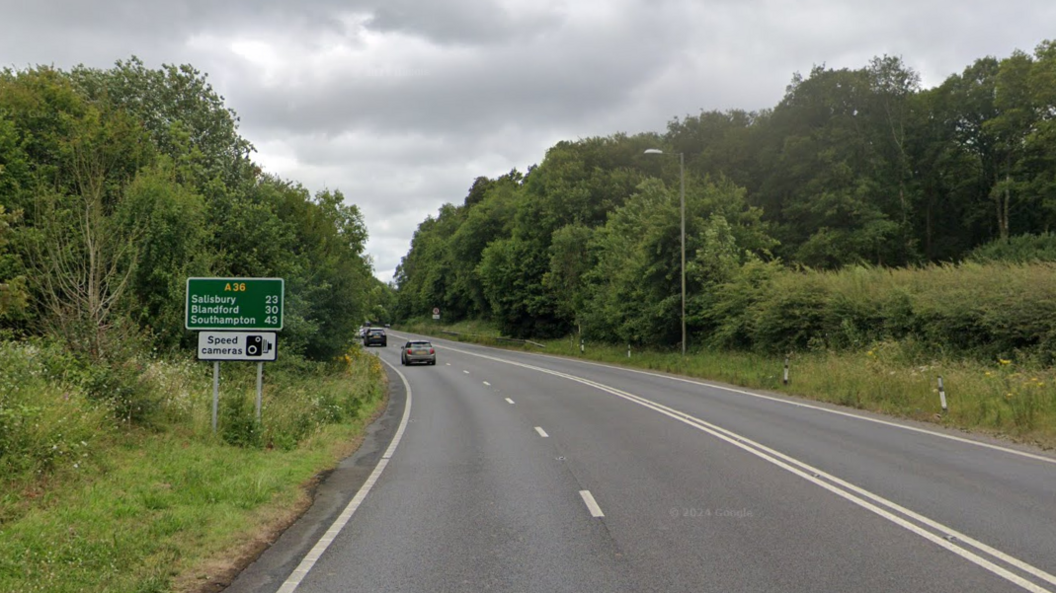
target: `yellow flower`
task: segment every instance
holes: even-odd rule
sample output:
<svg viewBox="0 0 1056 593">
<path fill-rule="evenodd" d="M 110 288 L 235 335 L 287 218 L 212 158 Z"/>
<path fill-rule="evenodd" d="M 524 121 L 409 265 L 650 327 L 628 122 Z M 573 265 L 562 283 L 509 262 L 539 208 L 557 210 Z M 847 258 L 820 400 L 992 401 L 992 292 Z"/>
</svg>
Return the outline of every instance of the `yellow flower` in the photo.
<svg viewBox="0 0 1056 593">
<path fill-rule="evenodd" d="M 1004 359 L 1000 359 L 999 357 L 998 362 L 1002 365 L 1009 365 L 1011 362 L 1011 360 Z"/>
<path fill-rule="evenodd" d="M 874 356 L 874 352 L 871 350 L 867 352 L 867 356 Z"/>
<path fill-rule="evenodd" d="M 990 371 L 986 371 L 984 374 L 989 377 L 990 376 L 992 376 L 992 373 Z"/>
</svg>

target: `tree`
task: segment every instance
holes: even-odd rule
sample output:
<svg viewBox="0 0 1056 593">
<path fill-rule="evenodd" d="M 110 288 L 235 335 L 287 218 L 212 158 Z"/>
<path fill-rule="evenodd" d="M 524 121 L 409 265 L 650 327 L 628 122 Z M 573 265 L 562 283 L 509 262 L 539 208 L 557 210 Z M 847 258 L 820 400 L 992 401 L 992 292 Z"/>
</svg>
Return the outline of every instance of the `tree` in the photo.
<svg viewBox="0 0 1056 593">
<path fill-rule="evenodd" d="M 910 205 L 904 190 L 905 170 L 899 163 L 905 142 L 900 127 L 901 98 L 912 85 L 913 75 L 900 68 L 897 61 L 876 60 L 872 70 L 829 70 L 816 66 L 806 80 L 797 75 L 770 119 L 769 142 L 780 144 L 766 154 L 770 160 L 766 168 L 770 171 L 759 191 L 774 196 L 752 201 L 764 204 L 769 217 L 777 223 L 777 232 L 786 258 L 813 266 L 830 268 L 861 261 L 901 265 L 914 258 L 911 242 L 901 236 L 899 220 L 907 219 Z M 889 96 L 883 100 L 876 100 L 877 88 Z M 880 148 L 892 147 L 886 154 Z"/>
<path fill-rule="evenodd" d="M 160 152 L 169 155 L 178 166 L 181 182 L 188 183 L 201 190 L 212 180 L 218 180 L 227 187 L 236 187 L 258 171 L 249 159 L 254 146 L 238 134 L 239 118 L 235 112 L 224 104 L 224 97 L 215 92 L 205 75 L 190 65 L 162 65 L 160 69 L 148 69 L 139 58 L 134 56 L 127 61 L 117 61 L 113 69 L 101 70 L 80 66 L 73 69 L 70 75 L 73 82 L 90 100 L 108 102 L 132 114 L 143 126 Z"/>
<path fill-rule="evenodd" d="M 595 264 L 589 248 L 593 233 L 592 229 L 580 224 L 569 224 L 554 232 L 549 249 L 549 269 L 544 275 L 542 283 L 551 293 L 556 303 L 558 316 L 581 328 L 586 298 L 586 276 Z"/>
<path fill-rule="evenodd" d="M 131 291 L 137 302 L 131 313 L 136 321 L 153 335 L 157 345 L 170 348 L 182 345 L 190 347 L 191 336 L 183 329 L 184 302 L 187 277 L 208 276 L 213 263 L 209 229 L 204 199 L 190 188 L 177 182 L 171 161 L 164 159 L 152 166 L 142 169 L 125 191 L 122 219 L 117 222 L 119 234 L 136 238 L 137 259 L 131 280 Z"/>
<path fill-rule="evenodd" d="M 38 191 L 35 225 L 38 234 L 33 245 L 34 278 L 43 309 L 43 320 L 50 331 L 62 337 L 71 348 L 96 360 L 106 359 L 111 346 L 124 338 L 113 333 L 125 311 L 123 302 L 138 260 L 141 228 L 137 221 L 121 223 L 133 216 L 126 216 L 129 202 L 124 199 L 130 172 L 149 155 L 142 140 L 142 130 L 122 112 L 102 111 L 94 106 L 88 106 L 81 117 L 68 115 L 72 132 L 69 137 L 59 142 L 61 159 L 57 168 L 62 175 L 51 188 L 42 186 Z"/>
<path fill-rule="evenodd" d="M 12 258 L 6 251 L 12 232 L 11 225 L 18 222 L 21 216 L 21 211 L 6 212 L 4 206 L 0 203 L 0 321 L 22 313 L 26 309 L 28 302 L 28 292 L 26 286 L 26 279 L 24 275 L 14 275 L 12 270 L 15 266 Z"/>
<path fill-rule="evenodd" d="M 24 153 L 18 145 L 17 132 L 13 122 L 4 117 L 0 110 L 0 328 L 3 322 L 22 315 L 27 309 L 29 296 L 26 283 L 25 264 L 17 250 L 19 246 L 13 226 L 22 220 L 23 210 L 16 206 L 24 201 L 20 197 L 28 178 L 28 165 Z"/>
<path fill-rule="evenodd" d="M 997 112 L 982 125 L 984 131 L 994 139 L 995 159 L 990 196 L 994 203 L 998 233 L 1001 240 L 1007 241 L 1010 233 L 1010 217 L 1013 196 L 1023 195 L 1026 183 L 1018 177 L 1022 175 L 1024 151 L 1027 138 L 1034 126 L 1034 110 L 1030 97 L 1029 78 L 1032 65 L 1031 56 L 1017 50 L 1013 55 L 1000 62 L 994 86 L 994 107 Z"/>
</svg>

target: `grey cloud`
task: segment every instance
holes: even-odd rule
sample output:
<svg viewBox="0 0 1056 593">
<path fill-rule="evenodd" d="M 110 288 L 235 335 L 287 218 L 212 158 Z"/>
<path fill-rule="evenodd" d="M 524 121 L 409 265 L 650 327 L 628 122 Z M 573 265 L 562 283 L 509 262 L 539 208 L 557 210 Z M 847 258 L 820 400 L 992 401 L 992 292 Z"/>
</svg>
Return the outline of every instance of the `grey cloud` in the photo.
<svg viewBox="0 0 1056 593">
<path fill-rule="evenodd" d="M 369 28 L 381 32 L 397 32 L 424 37 L 442 44 L 466 45 L 503 43 L 513 38 L 530 38 L 542 31 L 558 26 L 564 18 L 560 13 L 540 14 L 525 18 L 519 18 L 508 9 L 496 3 L 475 1 L 451 2 L 423 2 L 416 0 L 390 0 L 372 7 Z"/>
<path fill-rule="evenodd" d="M 293 85 L 283 88 L 255 88 L 253 72 L 245 69 L 240 74 L 239 111 L 249 119 L 265 122 L 271 133 L 308 129 L 324 132 L 352 128 L 404 132 L 410 130 L 433 132 L 456 130 L 466 133 L 485 131 L 508 121 L 545 121 L 553 125 L 584 120 L 620 105 L 635 88 L 659 74 L 682 48 L 664 45 L 673 38 L 662 34 L 663 26 L 655 20 L 630 14 L 614 29 L 592 32 L 573 30 L 556 32 L 553 39 L 536 40 L 526 45 L 511 44 L 493 47 L 479 54 L 445 53 L 441 47 L 435 55 L 411 60 L 398 67 L 376 67 L 370 64 L 338 64 L 334 76 L 311 85 Z"/>
<path fill-rule="evenodd" d="M 211 83 L 242 117 L 242 133 L 260 149 L 255 157 L 273 173 L 299 181 L 312 191 L 335 187 L 363 209 L 380 278 L 404 256 L 416 225 L 446 202 L 460 203 L 476 175 L 494 176 L 538 162 L 555 141 L 622 132 L 662 131 L 669 119 L 713 109 L 774 107 L 794 72 L 808 73 L 813 64 L 857 68 L 879 54 L 899 55 L 932 86 L 987 54 L 1005 58 L 1015 48 L 1030 52 L 1040 40 L 1055 37 L 1056 4 L 1049 0 L 1008 0 L 988 3 L 945 0 L 890 1 L 786 0 L 544 0 L 531 3 L 514 0 L 184 0 L 0 0 L 0 66 L 50 64 L 65 68 L 81 63 L 102 68 L 135 54 L 151 66 L 186 62 L 209 74 Z"/>
</svg>

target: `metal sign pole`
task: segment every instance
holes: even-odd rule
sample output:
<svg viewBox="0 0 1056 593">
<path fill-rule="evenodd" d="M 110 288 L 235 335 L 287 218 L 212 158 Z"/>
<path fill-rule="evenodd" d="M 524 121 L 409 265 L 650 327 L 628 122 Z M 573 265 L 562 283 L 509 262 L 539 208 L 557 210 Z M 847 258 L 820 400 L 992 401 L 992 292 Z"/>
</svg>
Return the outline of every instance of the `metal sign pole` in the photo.
<svg viewBox="0 0 1056 593">
<path fill-rule="evenodd" d="M 259 425 L 261 421 L 262 386 L 263 363 L 258 361 L 257 368 L 257 381 L 256 385 L 257 389 L 256 394 L 256 418 Z"/>
<path fill-rule="evenodd" d="M 215 360 L 214 365 L 213 388 L 212 419 L 212 430 L 215 435 L 217 428 L 218 402 L 219 382 L 219 376 L 220 362 Z"/>
</svg>

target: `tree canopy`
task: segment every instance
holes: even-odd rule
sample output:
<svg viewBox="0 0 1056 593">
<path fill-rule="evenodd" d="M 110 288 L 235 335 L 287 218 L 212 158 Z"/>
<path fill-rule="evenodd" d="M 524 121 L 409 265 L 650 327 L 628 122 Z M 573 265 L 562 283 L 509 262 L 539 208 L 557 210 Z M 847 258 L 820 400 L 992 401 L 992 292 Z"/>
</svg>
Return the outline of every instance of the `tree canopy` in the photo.
<svg viewBox="0 0 1056 593">
<path fill-rule="evenodd" d="M 194 336 L 183 329 L 184 289 L 188 276 L 245 277 L 281 277 L 287 281 L 283 351 L 325 361 L 343 353 L 355 336 L 355 328 L 369 318 L 391 316 L 391 291 L 372 276 L 372 263 L 364 251 L 368 233 L 360 210 L 335 188 L 311 193 L 298 183 L 265 174 L 251 161 L 253 146 L 238 133 L 238 116 L 210 86 L 205 75 L 188 65 L 148 68 L 134 57 L 104 70 L 78 67 L 68 72 L 46 67 L 0 72 L 0 331 L 17 338 L 45 334 L 60 337 L 75 352 L 93 359 L 110 359 L 130 337 L 164 348 L 189 347 Z"/>
<path fill-rule="evenodd" d="M 710 111 L 671 120 L 665 133 L 623 134 L 556 143 L 537 166 L 493 178 L 477 177 L 461 204 L 447 204 L 420 225 L 397 273 L 397 314 L 403 318 L 424 317 L 434 306 L 445 310 L 447 319 L 488 318 L 511 336 L 556 336 L 575 330 L 597 339 L 669 346 L 678 342 L 680 287 L 680 155 L 684 158 L 687 302 L 690 331 L 724 335 L 736 343 L 739 330 L 725 324 L 717 292 L 737 288 L 744 277 L 765 278 L 771 268 L 833 270 L 848 266 L 902 267 L 960 261 L 985 244 L 1051 232 L 1056 210 L 1056 43 L 1046 40 L 1031 54 L 1018 51 L 1005 58 L 983 57 L 934 88 L 922 89 L 919 76 L 898 57 L 879 56 L 857 69 L 816 66 L 807 75 L 794 74 L 780 103 L 763 111 Z M 664 154 L 644 154 L 653 147 Z"/>
</svg>

